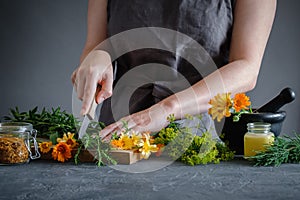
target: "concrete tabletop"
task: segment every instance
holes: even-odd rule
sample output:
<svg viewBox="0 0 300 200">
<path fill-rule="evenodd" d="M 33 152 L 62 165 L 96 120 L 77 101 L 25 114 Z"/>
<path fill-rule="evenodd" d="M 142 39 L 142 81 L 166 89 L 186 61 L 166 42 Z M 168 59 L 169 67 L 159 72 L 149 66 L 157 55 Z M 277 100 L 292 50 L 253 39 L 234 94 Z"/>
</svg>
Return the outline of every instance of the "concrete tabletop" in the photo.
<svg viewBox="0 0 300 200">
<path fill-rule="evenodd" d="M 172 164 L 157 171 L 145 173 L 128 173 L 119 171 L 106 166 L 99 168 L 94 163 L 87 163 L 76 165 L 71 162 L 65 163 L 59 163 L 54 161 L 36 160 L 27 164 L 11 166 L 0 166 L 0 199 L 41 199 L 45 200 L 52 199 L 122 199 L 127 200 L 131 199 L 154 200 L 167 199 L 178 200 L 193 199 L 197 200 L 216 199 L 270 199 L 274 200 L 279 199 L 300 199 L 300 164 L 285 164 L 278 167 L 253 167 L 247 160 L 237 159 L 229 162 L 222 162 L 219 164 L 213 164 L 194 166 L 188 166 L 178 162 Z"/>
</svg>

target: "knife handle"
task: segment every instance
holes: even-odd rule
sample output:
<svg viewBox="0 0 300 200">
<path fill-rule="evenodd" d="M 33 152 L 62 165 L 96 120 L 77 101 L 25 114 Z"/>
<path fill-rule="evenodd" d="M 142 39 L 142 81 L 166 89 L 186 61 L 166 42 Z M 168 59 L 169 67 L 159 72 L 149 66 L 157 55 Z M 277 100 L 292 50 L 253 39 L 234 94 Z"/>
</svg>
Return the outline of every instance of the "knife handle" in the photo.
<svg viewBox="0 0 300 200">
<path fill-rule="evenodd" d="M 91 120 L 93 120 L 95 117 L 96 110 L 98 105 L 96 102 L 96 97 L 98 93 L 99 93 L 101 89 L 101 85 L 98 85 L 96 90 L 95 97 L 93 100 L 93 101 L 87 114 L 88 118 Z"/>
<path fill-rule="evenodd" d="M 94 99 L 91 105 L 88 113 L 86 114 L 90 120 L 94 120 L 95 116 L 95 113 L 98 105 Z"/>
</svg>

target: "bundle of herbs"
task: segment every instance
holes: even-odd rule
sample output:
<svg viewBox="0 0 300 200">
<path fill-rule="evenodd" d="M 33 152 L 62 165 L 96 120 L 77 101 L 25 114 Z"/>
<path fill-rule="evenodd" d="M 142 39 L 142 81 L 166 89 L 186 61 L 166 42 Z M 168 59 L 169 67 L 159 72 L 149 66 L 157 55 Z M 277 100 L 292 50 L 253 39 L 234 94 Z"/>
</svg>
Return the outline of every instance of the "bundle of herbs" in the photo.
<svg viewBox="0 0 300 200">
<path fill-rule="evenodd" d="M 38 106 L 26 112 L 20 112 L 18 107 L 15 107 L 15 109 L 10 109 L 10 116 L 6 116 L 3 118 L 7 121 L 16 122 L 24 122 L 31 123 L 38 132 L 38 137 L 43 138 L 48 138 L 55 144 L 58 137 L 63 137 L 63 134 L 69 132 L 74 133 L 78 132 L 76 130 L 78 127 L 78 122 L 73 115 L 61 110 L 60 107 L 50 109 L 50 111 L 43 108 L 41 112 L 38 111 Z"/>
<path fill-rule="evenodd" d="M 296 133 L 294 137 L 286 136 L 281 137 L 277 137 L 272 145 L 267 147 L 265 151 L 259 152 L 254 156 L 248 158 L 254 163 L 255 166 L 279 166 L 284 163 L 300 163 L 300 135 Z"/>
<path fill-rule="evenodd" d="M 234 159 L 234 152 L 229 149 L 225 143 L 217 141 L 213 139 L 211 134 L 208 130 L 204 130 L 202 135 L 195 135 L 190 128 L 182 127 L 175 121 L 174 117 L 170 116 L 168 119 L 170 123 L 167 127 L 163 129 L 155 135 L 155 144 L 161 144 L 165 145 L 164 152 L 166 152 L 168 156 L 191 166 L 195 165 L 213 163 L 218 163 L 221 161 L 228 161 Z M 203 127 L 200 123 L 194 128 L 198 129 Z M 192 116 L 187 116 L 187 120 L 192 120 Z M 201 116 L 197 116 L 200 120 L 201 123 Z"/>
</svg>

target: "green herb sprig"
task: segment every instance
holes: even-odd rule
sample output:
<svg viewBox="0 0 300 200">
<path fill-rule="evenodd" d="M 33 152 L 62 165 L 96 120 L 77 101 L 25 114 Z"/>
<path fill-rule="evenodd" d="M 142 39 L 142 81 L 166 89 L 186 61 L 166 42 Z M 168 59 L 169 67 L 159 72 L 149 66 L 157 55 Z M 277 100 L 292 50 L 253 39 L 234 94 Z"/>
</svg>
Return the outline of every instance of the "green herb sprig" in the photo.
<svg viewBox="0 0 300 200">
<path fill-rule="evenodd" d="M 275 138 L 275 139 L 274 143 L 270 146 L 266 147 L 266 150 L 263 152 L 259 152 L 254 156 L 248 158 L 253 162 L 255 166 L 279 166 L 284 163 L 300 163 L 300 135 L 296 133 L 294 137 L 287 136 L 279 137 Z"/>
<path fill-rule="evenodd" d="M 91 122 L 88 126 L 86 133 L 81 140 L 81 143 L 76 154 L 74 155 L 75 164 L 78 164 L 80 160 L 79 155 L 82 149 L 83 148 L 87 150 L 93 155 L 98 167 L 99 167 L 106 164 L 112 164 L 114 165 L 118 163 L 115 160 L 110 157 L 109 152 L 111 149 L 109 143 L 103 142 L 101 137 L 100 137 L 99 133 L 105 126 L 103 123 L 99 122 Z"/>
<path fill-rule="evenodd" d="M 10 116 L 5 116 L 4 119 L 8 121 L 15 122 L 24 122 L 31 123 L 38 132 L 38 137 L 46 138 L 50 138 L 50 140 L 56 143 L 56 137 L 62 137 L 64 133 L 71 132 L 76 134 L 76 127 L 78 126 L 78 122 L 73 115 L 61 110 L 60 107 L 53 108 L 49 111 L 43 108 L 41 112 L 38 112 L 38 106 L 32 109 L 27 112 L 20 112 L 18 107 L 15 107 L 15 109 L 10 109 Z"/>
</svg>

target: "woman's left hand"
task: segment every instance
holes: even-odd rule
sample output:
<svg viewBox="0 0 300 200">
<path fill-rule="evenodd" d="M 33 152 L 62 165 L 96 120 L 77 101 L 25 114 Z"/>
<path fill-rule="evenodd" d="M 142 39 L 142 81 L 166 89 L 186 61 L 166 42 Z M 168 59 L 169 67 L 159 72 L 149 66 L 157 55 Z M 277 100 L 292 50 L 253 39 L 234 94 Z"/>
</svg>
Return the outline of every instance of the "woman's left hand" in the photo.
<svg viewBox="0 0 300 200">
<path fill-rule="evenodd" d="M 127 128 L 132 130 L 134 131 L 141 132 L 146 131 L 155 132 L 160 130 L 165 127 L 168 123 L 167 118 L 170 114 L 164 108 L 161 104 L 156 104 L 151 107 L 147 109 L 133 114 L 125 117 L 103 129 L 100 133 L 101 138 L 106 141 L 110 140 L 112 133 L 118 132 L 116 133 L 118 134 L 126 127 L 123 127 L 124 122 L 126 122 L 128 127 Z"/>
</svg>

